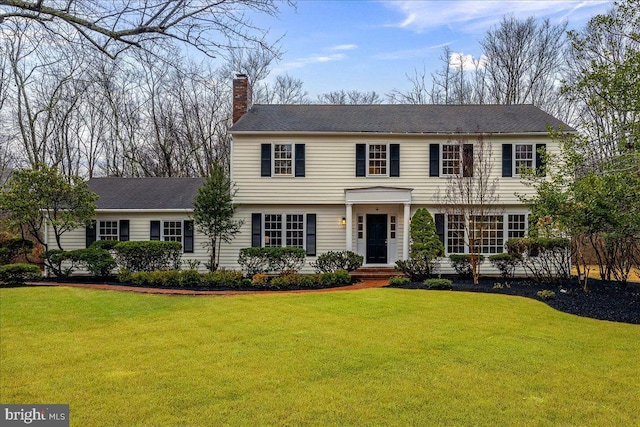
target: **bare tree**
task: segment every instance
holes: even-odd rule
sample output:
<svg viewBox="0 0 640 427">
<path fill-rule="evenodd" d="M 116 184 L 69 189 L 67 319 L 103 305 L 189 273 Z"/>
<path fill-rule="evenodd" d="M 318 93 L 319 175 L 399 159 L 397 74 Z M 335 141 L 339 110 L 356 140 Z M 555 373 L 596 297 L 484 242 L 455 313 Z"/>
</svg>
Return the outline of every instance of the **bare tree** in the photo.
<svg viewBox="0 0 640 427">
<path fill-rule="evenodd" d="M 263 84 L 253 95 L 253 99 L 255 103 L 270 104 L 301 104 L 308 103 L 308 92 L 304 90 L 304 84 L 302 80 L 293 77 L 287 74 L 277 76 L 272 84 Z"/>
<path fill-rule="evenodd" d="M 325 104 L 343 104 L 358 105 L 358 104 L 365 105 L 380 104 L 384 101 L 376 91 L 363 92 L 356 90 L 345 91 L 344 89 L 339 91 L 334 91 L 325 93 L 318 95 L 318 103 Z"/>
<path fill-rule="evenodd" d="M 386 95 L 390 103 L 397 104 L 425 104 L 434 103 L 432 98 L 433 88 L 429 90 L 430 80 L 427 75 L 426 67 L 423 63 L 422 71 L 415 68 L 412 75 L 407 74 L 406 77 L 410 84 L 410 89 L 405 91 L 394 89 Z"/>
<path fill-rule="evenodd" d="M 266 47 L 265 39 L 267 32 L 256 27 L 248 17 L 248 13 L 258 12 L 273 15 L 277 14 L 280 3 L 274 0 L 220 0 L 213 2 L 194 0 L 153 0 L 132 2 L 124 0 L 104 1 L 82 0 L 50 1 L 0 0 L 0 22 L 34 22 L 40 24 L 43 29 L 61 39 L 77 36 L 81 36 L 106 55 L 113 58 L 130 47 L 144 47 L 150 42 L 156 43 L 169 39 L 189 44 L 209 56 L 214 56 L 231 45 L 228 40 Z"/>
<path fill-rule="evenodd" d="M 440 208 L 447 216 L 450 232 L 457 233 L 457 238 L 464 243 L 467 252 L 471 257 L 471 262 L 474 284 L 478 283 L 480 272 L 480 255 L 491 251 L 490 230 L 501 217 L 501 212 L 495 210 L 500 197 L 497 193 L 498 178 L 492 175 L 493 167 L 492 146 L 480 132 L 475 141 L 470 143 L 466 135 L 459 134 L 442 148 L 447 150 L 447 164 L 443 165 L 443 173 L 449 175 L 444 191 L 436 193 L 436 199 L 440 203 Z"/>
</svg>

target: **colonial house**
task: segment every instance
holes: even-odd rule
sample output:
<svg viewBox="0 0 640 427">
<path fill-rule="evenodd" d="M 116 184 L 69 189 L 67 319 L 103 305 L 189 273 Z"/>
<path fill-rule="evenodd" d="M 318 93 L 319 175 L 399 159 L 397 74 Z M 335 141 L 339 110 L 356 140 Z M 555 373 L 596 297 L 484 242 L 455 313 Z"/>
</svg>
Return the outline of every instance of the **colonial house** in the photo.
<svg viewBox="0 0 640 427">
<path fill-rule="evenodd" d="M 236 217 L 244 221 L 241 231 L 230 245 L 223 246 L 220 261 L 225 268 L 238 268 L 237 259 L 240 248 L 255 246 L 289 246 L 305 248 L 308 262 L 303 271 L 312 272 L 310 263 L 326 251 L 352 250 L 364 256 L 365 266 L 393 266 L 395 261 L 409 257 L 409 220 L 418 208 L 427 208 L 434 215 L 437 230 L 447 254 L 466 252 L 464 218 L 450 213 L 442 196 L 453 178 L 461 175 L 473 181 L 473 161 L 482 141 L 490 169 L 490 178 L 496 182 L 491 213 L 475 220 L 483 222 L 483 234 L 478 247 L 483 254 L 501 253 L 507 239 L 525 236 L 529 213 L 517 194 L 530 194 L 532 190 L 523 183 L 520 173 L 527 168 L 544 173 L 544 153 L 558 153 L 559 145 L 550 138 L 550 129 L 573 130 L 564 123 L 531 105 L 249 105 L 250 89 L 243 75 L 234 80 L 234 95 L 230 177 L 235 185 Z M 150 239 L 177 240 L 183 243 L 184 259 L 208 259 L 203 236 L 194 231 L 190 216 L 193 197 L 202 180 L 191 178 L 98 178 L 89 181 L 89 187 L 99 195 L 95 230 L 75 230 L 63 236 L 64 249 L 83 247 L 95 239 L 146 240 Z M 450 272 L 446 261 L 441 272 Z M 482 271 L 491 272 L 486 262 Z"/>
</svg>

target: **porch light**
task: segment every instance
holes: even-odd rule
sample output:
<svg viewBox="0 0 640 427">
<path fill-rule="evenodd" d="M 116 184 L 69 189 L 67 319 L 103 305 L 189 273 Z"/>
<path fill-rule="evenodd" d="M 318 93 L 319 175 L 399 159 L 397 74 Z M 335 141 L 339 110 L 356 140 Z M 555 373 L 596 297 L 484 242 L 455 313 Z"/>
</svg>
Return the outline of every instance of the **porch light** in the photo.
<svg viewBox="0 0 640 427">
<path fill-rule="evenodd" d="M 346 226 L 346 218 L 344 217 L 342 217 L 341 222 L 342 225 L 345 226 Z"/>
</svg>

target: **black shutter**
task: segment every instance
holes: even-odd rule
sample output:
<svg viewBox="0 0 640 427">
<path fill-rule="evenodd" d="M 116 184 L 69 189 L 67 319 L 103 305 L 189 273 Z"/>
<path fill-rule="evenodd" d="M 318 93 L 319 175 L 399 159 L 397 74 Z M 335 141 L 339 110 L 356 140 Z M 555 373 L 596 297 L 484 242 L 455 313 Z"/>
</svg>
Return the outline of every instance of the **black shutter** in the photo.
<svg viewBox="0 0 640 427">
<path fill-rule="evenodd" d="M 390 177 L 400 177 L 400 144 L 390 144 Z"/>
<path fill-rule="evenodd" d="M 119 223 L 119 241 L 129 241 L 130 237 L 130 229 L 129 224 L 130 226 L 129 220 L 120 220 Z"/>
<path fill-rule="evenodd" d="M 261 177 L 271 177 L 271 144 L 261 144 Z"/>
<path fill-rule="evenodd" d="M 295 177 L 305 177 L 305 144 L 295 144 Z"/>
<path fill-rule="evenodd" d="M 513 177 L 512 152 L 512 144 L 502 144 L 502 177 Z"/>
<path fill-rule="evenodd" d="M 251 247 L 261 247 L 262 245 L 261 236 L 262 232 L 261 228 L 262 222 L 262 214 L 258 213 L 252 213 L 252 238 Z"/>
<path fill-rule="evenodd" d="M 366 176 L 366 144 L 356 144 L 356 177 L 362 177 Z"/>
<path fill-rule="evenodd" d="M 439 156 L 439 144 L 430 144 L 429 151 L 429 177 L 439 177 L 439 165 L 440 161 Z"/>
<path fill-rule="evenodd" d="M 184 230 L 184 242 L 183 247 L 184 253 L 194 253 L 194 221 L 190 220 L 183 222 Z"/>
<path fill-rule="evenodd" d="M 474 162 L 473 149 L 473 144 L 463 144 L 463 177 L 473 177 Z"/>
<path fill-rule="evenodd" d="M 160 240 L 160 221 L 150 221 L 150 240 Z"/>
<path fill-rule="evenodd" d="M 535 165 L 536 163 L 536 176 L 546 176 L 546 161 L 545 157 L 546 151 L 546 144 L 536 144 Z"/>
<path fill-rule="evenodd" d="M 306 237 L 306 252 L 307 256 L 316 256 L 316 214 L 307 214 Z"/>
<path fill-rule="evenodd" d="M 436 231 L 436 233 L 441 243 L 444 245 L 445 243 L 444 239 L 445 233 L 444 214 L 435 214 L 434 216 Z"/>
<path fill-rule="evenodd" d="M 96 220 L 92 220 L 89 226 L 87 226 L 85 231 L 86 231 L 85 235 L 86 245 L 87 249 L 94 242 L 96 241 Z"/>
</svg>

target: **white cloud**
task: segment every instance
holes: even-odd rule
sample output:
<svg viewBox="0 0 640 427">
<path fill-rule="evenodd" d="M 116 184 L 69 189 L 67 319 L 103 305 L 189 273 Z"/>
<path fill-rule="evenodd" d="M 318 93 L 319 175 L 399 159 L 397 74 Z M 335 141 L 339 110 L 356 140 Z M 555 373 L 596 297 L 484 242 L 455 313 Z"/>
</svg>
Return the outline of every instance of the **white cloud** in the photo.
<svg viewBox="0 0 640 427">
<path fill-rule="evenodd" d="M 451 26 L 461 31 L 471 33 L 485 30 L 500 21 L 505 14 L 512 14 L 519 18 L 525 18 L 530 16 L 543 17 L 553 17 L 559 19 L 570 19 L 576 14 L 592 13 L 595 8 L 601 10 L 603 5 L 613 3 L 609 0 L 591 0 L 587 1 L 565 0 L 509 1 L 494 1 L 463 0 L 459 1 L 388 1 L 386 6 L 397 11 L 404 17 L 395 26 L 418 32 L 434 29 L 443 26 Z"/>
<path fill-rule="evenodd" d="M 330 49 L 330 50 L 335 51 L 340 51 L 353 50 L 358 48 L 358 45 L 354 44 L 341 44 L 343 45 L 338 45 L 331 48 Z"/>
<path fill-rule="evenodd" d="M 330 62 L 344 60 L 347 56 L 342 53 L 335 53 L 328 55 L 312 55 L 312 56 L 294 59 L 290 61 L 282 63 L 282 64 L 274 69 L 273 72 L 274 75 L 283 73 L 293 69 L 297 69 L 305 67 L 313 64 Z"/>
<path fill-rule="evenodd" d="M 479 68 L 484 68 L 486 65 L 486 56 L 482 55 L 478 58 L 474 58 L 472 55 L 459 52 L 452 52 L 450 55 L 449 65 L 455 69 L 459 69 L 462 64 L 462 70 L 469 71 L 476 70 L 476 66 Z"/>
</svg>

